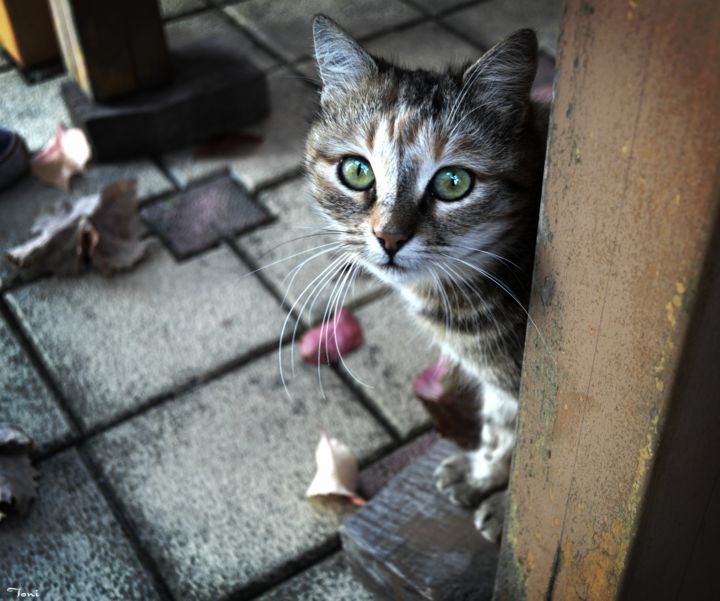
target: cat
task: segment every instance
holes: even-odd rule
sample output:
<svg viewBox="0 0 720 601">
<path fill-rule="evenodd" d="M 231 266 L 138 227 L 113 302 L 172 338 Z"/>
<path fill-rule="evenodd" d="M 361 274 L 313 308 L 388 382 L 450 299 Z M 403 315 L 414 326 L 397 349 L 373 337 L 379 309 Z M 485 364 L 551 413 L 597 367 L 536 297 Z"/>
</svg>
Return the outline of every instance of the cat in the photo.
<svg viewBox="0 0 720 601">
<path fill-rule="evenodd" d="M 322 85 L 319 112 L 308 134 L 305 165 L 314 198 L 353 261 L 399 292 L 414 317 L 458 370 L 482 386 L 480 448 L 447 458 L 436 470 L 436 486 L 454 503 L 475 508 L 475 525 L 483 536 L 495 543 L 500 538 L 518 408 L 518 397 L 545 152 L 547 109 L 531 102 L 530 93 L 537 65 L 537 39 L 533 30 L 518 30 L 465 68 L 444 73 L 404 69 L 372 56 L 330 19 L 319 14 L 313 24 L 315 54 Z"/>
</svg>

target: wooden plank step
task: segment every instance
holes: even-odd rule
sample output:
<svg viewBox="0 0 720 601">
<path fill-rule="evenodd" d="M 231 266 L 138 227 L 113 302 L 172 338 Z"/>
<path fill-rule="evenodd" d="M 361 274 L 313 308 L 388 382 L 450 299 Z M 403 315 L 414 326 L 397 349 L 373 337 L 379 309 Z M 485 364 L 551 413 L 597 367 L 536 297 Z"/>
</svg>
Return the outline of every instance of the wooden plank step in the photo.
<svg viewBox="0 0 720 601">
<path fill-rule="evenodd" d="M 474 528 L 472 511 L 455 506 L 435 490 L 433 473 L 440 461 L 460 449 L 448 441 L 440 441 L 412 465 L 404 470 L 375 496 L 368 504 L 345 521 L 341 529 L 341 538 L 346 558 L 357 576 L 379 599 L 401 601 L 482 601 L 491 599 L 497 561 L 497 548 L 480 536 Z"/>
</svg>

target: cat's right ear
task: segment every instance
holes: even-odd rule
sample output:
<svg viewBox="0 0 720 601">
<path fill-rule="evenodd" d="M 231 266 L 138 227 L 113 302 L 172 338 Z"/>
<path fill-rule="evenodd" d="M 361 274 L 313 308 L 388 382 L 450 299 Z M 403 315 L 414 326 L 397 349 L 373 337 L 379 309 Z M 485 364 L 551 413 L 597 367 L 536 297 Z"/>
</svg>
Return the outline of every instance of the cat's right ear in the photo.
<svg viewBox="0 0 720 601">
<path fill-rule="evenodd" d="M 356 89 L 358 80 L 373 75 L 377 72 L 377 66 L 373 58 L 354 40 L 333 21 L 324 15 L 319 15 L 314 18 L 313 27 L 315 54 L 323 87 L 323 97 L 336 91 L 345 91 Z"/>
<path fill-rule="evenodd" d="M 501 114 L 515 114 L 529 104 L 531 87 L 537 70 L 538 52 L 537 38 L 535 32 L 529 29 L 524 29 L 515 32 L 491 48 L 477 61 L 468 68 L 463 75 L 463 84 L 465 88 L 474 88 L 477 101 L 496 110 Z"/>
</svg>

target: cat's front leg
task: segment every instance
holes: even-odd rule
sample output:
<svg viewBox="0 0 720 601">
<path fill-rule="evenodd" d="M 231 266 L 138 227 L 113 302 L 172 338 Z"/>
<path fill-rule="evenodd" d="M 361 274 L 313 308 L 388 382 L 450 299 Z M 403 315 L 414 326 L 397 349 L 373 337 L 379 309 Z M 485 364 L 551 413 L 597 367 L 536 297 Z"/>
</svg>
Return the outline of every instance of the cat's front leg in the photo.
<svg viewBox="0 0 720 601">
<path fill-rule="evenodd" d="M 452 456 L 442 462 L 436 471 L 436 486 L 454 503 L 469 507 L 476 507 L 489 495 L 507 486 L 511 459 L 515 440 L 515 425 L 517 414 L 517 400 L 514 395 L 491 385 L 483 385 L 481 444 L 477 450 Z"/>
</svg>

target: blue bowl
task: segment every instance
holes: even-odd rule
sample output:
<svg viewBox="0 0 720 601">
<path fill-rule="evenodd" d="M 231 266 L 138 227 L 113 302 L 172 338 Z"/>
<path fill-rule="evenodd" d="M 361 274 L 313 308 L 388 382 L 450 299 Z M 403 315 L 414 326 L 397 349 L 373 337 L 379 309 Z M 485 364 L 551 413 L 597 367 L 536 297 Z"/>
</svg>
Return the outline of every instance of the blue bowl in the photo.
<svg viewBox="0 0 720 601">
<path fill-rule="evenodd" d="M 9 185 L 21 176 L 27 169 L 29 160 L 28 153 L 25 143 L 22 137 L 14 131 L 3 128 L 0 128 L 0 189 Z"/>
</svg>

